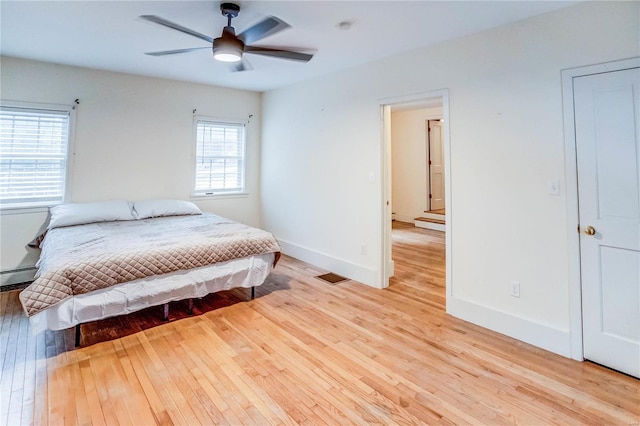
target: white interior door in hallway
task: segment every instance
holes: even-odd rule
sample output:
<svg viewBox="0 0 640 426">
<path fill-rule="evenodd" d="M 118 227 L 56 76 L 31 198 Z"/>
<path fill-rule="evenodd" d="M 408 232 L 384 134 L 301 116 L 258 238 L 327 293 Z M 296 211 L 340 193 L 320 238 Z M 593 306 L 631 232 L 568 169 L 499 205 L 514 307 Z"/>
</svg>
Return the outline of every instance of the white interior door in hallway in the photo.
<svg viewBox="0 0 640 426">
<path fill-rule="evenodd" d="M 429 173 L 429 210 L 439 210 L 445 208 L 444 168 L 443 142 L 442 137 L 442 126 L 440 120 L 427 120 L 428 159 Z"/>
<path fill-rule="evenodd" d="M 640 68 L 622 70 L 573 78 L 578 186 L 583 322 L 583 346 L 585 358 L 640 378 L 640 147 L 638 141 L 640 117 Z"/>
</svg>

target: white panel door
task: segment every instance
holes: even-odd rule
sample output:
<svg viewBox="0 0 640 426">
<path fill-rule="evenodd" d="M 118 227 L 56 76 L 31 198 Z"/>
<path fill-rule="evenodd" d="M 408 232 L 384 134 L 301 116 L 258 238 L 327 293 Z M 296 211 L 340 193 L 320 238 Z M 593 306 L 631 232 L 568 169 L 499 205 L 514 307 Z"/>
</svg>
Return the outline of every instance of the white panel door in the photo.
<svg viewBox="0 0 640 426">
<path fill-rule="evenodd" d="M 581 271 L 583 303 L 583 341 L 585 358 L 640 378 L 640 151 L 638 134 L 640 125 L 640 68 L 573 78 L 579 196 Z"/>
<path fill-rule="evenodd" d="M 430 192 L 430 210 L 437 210 L 445 208 L 444 174 L 444 162 L 442 132 L 442 127 L 440 121 L 429 120 L 427 124 L 428 128 L 429 154 Z"/>
</svg>

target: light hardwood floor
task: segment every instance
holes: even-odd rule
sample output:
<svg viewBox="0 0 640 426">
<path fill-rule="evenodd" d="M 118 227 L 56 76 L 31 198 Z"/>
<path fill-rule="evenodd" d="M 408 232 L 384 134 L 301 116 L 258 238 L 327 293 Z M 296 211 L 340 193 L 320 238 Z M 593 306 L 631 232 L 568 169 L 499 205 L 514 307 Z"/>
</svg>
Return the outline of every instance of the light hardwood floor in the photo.
<svg viewBox="0 0 640 426">
<path fill-rule="evenodd" d="M 393 238 L 397 274 L 387 290 L 378 290 L 350 281 L 331 286 L 313 277 L 325 271 L 285 256 L 265 285 L 257 289 L 255 301 L 247 301 L 247 292 L 237 290 L 211 296 L 196 302 L 194 317 L 185 316 L 183 303 L 172 307 L 172 321 L 162 324 L 160 308 L 83 326 L 83 348 L 73 349 L 73 332 L 49 332 L 32 337 L 15 292 L 1 293 L 1 424 L 293 424 L 515 424 L 638 424 L 640 417 L 640 381 L 593 364 L 572 361 L 445 315 L 444 308 L 444 234 L 396 223 Z"/>
</svg>

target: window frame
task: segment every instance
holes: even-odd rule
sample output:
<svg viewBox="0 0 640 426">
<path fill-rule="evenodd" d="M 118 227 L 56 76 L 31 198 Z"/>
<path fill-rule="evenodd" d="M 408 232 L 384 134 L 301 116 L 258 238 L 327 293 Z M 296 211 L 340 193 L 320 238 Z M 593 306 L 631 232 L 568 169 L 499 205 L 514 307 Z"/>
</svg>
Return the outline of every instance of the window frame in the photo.
<svg viewBox="0 0 640 426">
<path fill-rule="evenodd" d="M 4 201 L 0 200 L 0 212 L 21 210 L 30 211 L 48 211 L 49 207 L 66 202 L 69 198 L 71 191 L 71 186 L 75 156 L 75 133 L 76 115 L 77 105 L 43 103 L 0 99 L 0 108 L 38 112 L 64 113 L 68 114 L 68 134 L 64 180 L 61 200 L 51 201 L 39 201 L 16 203 L 9 204 Z"/>
<path fill-rule="evenodd" d="M 248 196 L 246 189 L 247 181 L 247 126 L 248 122 L 245 120 L 237 120 L 199 115 L 194 115 L 192 128 L 193 132 L 191 144 L 192 148 L 192 162 L 191 197 L 196 198 L 240 197 Z M 240 172 L 241 186 L 239 189 L 200 191 L 196 190 L 197 168 L 197 163 L 198 155 L 197 151 L 198 141 L 198 124 L 205 123 L 222 126 L 242 127 L 242 154 Z"/>
</svg>

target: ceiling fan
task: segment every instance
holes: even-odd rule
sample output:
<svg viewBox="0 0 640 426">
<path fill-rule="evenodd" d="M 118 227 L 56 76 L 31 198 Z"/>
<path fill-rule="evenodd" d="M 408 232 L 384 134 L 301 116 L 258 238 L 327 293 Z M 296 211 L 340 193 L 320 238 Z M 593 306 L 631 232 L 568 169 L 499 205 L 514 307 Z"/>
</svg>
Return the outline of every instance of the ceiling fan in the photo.
<svg viewBox="0 0 640 426">
<path fill-rule="evenodd" d="M 144 53 L 153 56 L 160 56 L 184 53 L 212 48 L 214 59 L 224 62 L 236 63 L 232 71 L 244 71 L 252 68 L 244 56 L 243 53 L 260 55 L 303 62 L 307 62 L 313 58 L 312 54 L 305 53 L 298 51 L 249 45 L 290 27 L 287 23 L 276 17 L 270 16 L 239 34 L 235 35 L 235 30 L 231 23 L 232 19 L 238 16 L 240 9 L 239 5 L 232 3 L 221 3 L 220 8 L 222 15 L 227 18 L 227 26 L 223 27 L 222 35 L 215 39 L 155 15 L 142 15 L 140 18 L 190 35 L 211 43 L 211 46 L 152 52 Z"/>
</svg>

